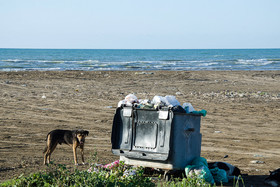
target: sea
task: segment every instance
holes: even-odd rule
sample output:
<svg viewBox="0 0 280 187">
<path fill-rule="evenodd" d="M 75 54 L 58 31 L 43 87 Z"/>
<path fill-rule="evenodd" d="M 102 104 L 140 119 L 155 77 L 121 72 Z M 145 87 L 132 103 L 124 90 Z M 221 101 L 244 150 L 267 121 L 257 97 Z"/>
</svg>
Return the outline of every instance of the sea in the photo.
<svg viewBox="0 0 280 187">
<path fill-rule="evenodd" d="M 258 70 L 262 71 L 273 70 L 280 70 L 280 49 L 10 49 L 0 48 L 0 71 L 63 71 L 72 70 L 95 71 L 119 70 L 124 71 L 155 71 L 159 70 L 178 71 L 192 71 L 207 70 L 211 71 L 222 70 Z"/>
</svg>

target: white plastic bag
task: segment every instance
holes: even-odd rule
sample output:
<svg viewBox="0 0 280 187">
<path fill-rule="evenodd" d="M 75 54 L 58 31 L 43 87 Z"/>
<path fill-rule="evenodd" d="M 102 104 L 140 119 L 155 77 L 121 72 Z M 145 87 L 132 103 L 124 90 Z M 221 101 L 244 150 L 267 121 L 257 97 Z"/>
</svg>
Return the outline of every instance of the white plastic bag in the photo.
<svg viewBox="0 0 280 187">
<path fill-rule="evenodd" d="M 195 111 L 195 110 L 191 104 L 192 103 L 183 103 L 183 106 L 182 106 L 186 111 L 186 113 L 190 113 L 194 111 Z"/>
<path fill-rule="evenodd" d="M 164 100 L 162 96 L 156 96 L 158 95 L 154 96 L 154 97 L 151 103 L 155 105 L 159 105 L 162 101 L 163 103 L 163 99 Z"/>
<path fill-rule="evenodd" d="M 150 100 L 148 99 L 143 99 L 145 100 L 140 99 L 139 102 L 141 104 L 146 105 L 150 103 Z"/>
<path fill-rule="evenodd" d="M 126 104 L 125 100 L 122 100 L 118 102 L 118 107 L 121 107 L 122 104 Z"/>
<path fill-rule="evenodd" d="M 168 106 L 172 105 L 170 106 L 179 106 L 180 104 L 180 103 L 176 98 L 175 96 L 171 95 L 166 95 L 164 100 L 165 100 L 166 105 Z"/>
<path fill-rule="evenodd" d="M 130 94 L 125 97 L 126 104 L 130 103 L 131 104 L 139 102 L 138 101 L 137 97 L 133 94 Z"/>
</svg>

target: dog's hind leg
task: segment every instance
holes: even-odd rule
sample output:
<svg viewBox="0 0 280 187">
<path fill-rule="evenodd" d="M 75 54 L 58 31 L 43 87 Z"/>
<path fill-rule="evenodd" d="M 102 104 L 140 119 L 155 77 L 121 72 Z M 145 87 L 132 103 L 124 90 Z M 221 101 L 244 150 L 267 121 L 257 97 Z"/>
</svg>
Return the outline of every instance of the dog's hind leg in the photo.
<svg viewBox="0 0 280 187">
<path fill-rule="evenodd" d="M 49 154 L 50 144 L 51 141 L 50 140 L 49 134 L 48 133 L 46 140 L 47 141 L 46 146 L 43 152 L 44 160 L 44 165 L 48 164 L 47 163 L 47 159 Z"/>
<path fill-rule="evenodd" d="M 44 150 L 44 165 L 48 164 L 46 163 L 48 155 L 47 153 L 47 149 L 45 152 Z"/>
<path fill-rule="evenodd" d="M 50 158 L 52 153 L 56 147 L 58 143 L 59 142 L 54 142 L 56 143 L 51 144 L 51 146 L 48 153 L 48 163 L 50 163 Z"/>
<path fill-rule="evenodd" d="M 44 165 L 46 165 L 46 159 L 47 161 L 46 154 L 47 150 L 48 152 L 48 146 L 46 146 L 43 152 L 44 161 Z"/>
<path fill-rule="evenodd" d="M 58 143 L 59 142 L 53 142 L 51 139 L 50 134 L 47 138 L 47 145 L 44 151 L 44 162 L 45 166 L 48 162 L 49 165 L 50 161 L 50 157 L 52 153 L 56 147 Z"/>
</svg>

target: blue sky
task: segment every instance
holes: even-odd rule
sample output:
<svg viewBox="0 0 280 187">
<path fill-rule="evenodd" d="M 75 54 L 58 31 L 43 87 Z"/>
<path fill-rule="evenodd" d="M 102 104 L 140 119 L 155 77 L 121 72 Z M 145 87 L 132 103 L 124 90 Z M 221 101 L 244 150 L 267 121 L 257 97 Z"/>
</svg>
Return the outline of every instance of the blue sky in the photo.
<svg viewBox="0 0 280 187">
<path fill-rule="evenodd" d="M 185 49 L 218 48 L 280 48 L 280 0 L 275 0 L 164 0 L 143 0 L 139 1 L 129 0 L 52 0 L 0 0 L 0 48 L 74 48 L 107 49 Z"/>
</svg>

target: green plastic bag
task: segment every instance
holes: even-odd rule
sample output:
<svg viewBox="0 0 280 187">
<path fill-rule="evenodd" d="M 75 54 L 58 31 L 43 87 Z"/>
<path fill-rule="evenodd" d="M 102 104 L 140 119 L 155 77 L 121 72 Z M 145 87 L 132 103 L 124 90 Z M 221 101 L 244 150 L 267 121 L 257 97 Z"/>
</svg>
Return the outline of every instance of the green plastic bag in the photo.
<svg viewBox="0 0 280 187">
<path fill-rule="evenodd" d="M 228 183 L 228 179 L 226 171 L 222 169 L 219 169 L 217 166 L 216 168 L 210 169 L 210 171 L 213 177 L 215 182 L 218 183 Z"/>
<path fill-rule="evenodd" d="M 191 165 L 203 165 L 207 167 L 208 167 L 208 164 L 206 159 L 202 157 L 198 157 L 194 159 L 191 163 Z"/>
<path fill-rule="evenodd" d="M 202 157 L 198 157 L 192 161 L 191 165 L 187 165 L 185 168 L 185 172 L 187 177 L 196 177 L 200 179 L 204 179 L 205 181 L 209 183 L 214 184 L 214 180 L 212 175 L 208 167 L 207 161 L 206 159 Z"/>
</svg>

